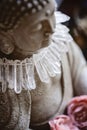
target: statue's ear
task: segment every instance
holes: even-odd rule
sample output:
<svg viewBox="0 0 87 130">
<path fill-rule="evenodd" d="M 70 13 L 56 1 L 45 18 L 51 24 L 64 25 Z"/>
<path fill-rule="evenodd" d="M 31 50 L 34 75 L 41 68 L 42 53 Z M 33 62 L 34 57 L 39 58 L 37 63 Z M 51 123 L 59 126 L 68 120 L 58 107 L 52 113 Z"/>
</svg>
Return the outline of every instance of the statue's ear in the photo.
<svg viewBox="0 0 87 130">
<path fill-rule="evenodd" d="M 7 55 L 12 53 L 14 49 L 15 48 L 13 43 L 14 41 L 11 35 L 7 33 L 0 33 L 0 51 L 5 54 L 7 54 Z"/>
</svg>

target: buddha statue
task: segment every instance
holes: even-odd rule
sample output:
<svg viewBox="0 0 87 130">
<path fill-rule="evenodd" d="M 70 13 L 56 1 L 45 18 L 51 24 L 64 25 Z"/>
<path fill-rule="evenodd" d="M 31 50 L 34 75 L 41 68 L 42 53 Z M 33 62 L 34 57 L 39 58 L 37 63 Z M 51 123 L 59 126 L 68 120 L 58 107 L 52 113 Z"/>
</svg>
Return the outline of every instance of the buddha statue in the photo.
<svg viewBox="0 0 87 130">
<path fill-rule="evenodd" d="M 87 79 L 86 81 L 87 73 L 87 67 L 86 62 L 79 47 L 78 47 L 69 33 L 69 29 L 62 23 L 69 20 L 69 17 L 62 13 L 56 10 L 56 4 L 54 0 L 1 0 L 0 5 L 0 130 L 50 130 L 48 122 L 53 119 L 58 115 L 63 114 L 66 107 L 71 98 L 76 95 L 82 95 L 87 94 Z"/>
</svg>

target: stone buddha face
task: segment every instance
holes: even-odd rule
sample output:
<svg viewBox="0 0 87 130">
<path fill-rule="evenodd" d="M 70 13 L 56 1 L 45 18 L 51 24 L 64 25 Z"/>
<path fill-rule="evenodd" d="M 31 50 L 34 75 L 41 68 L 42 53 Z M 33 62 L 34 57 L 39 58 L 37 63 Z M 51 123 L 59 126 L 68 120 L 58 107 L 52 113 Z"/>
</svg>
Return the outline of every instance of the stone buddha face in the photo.
<svg viewBox="0 0 87 130">
<path fill-rule="evenodd" d="M 43 8 L 39 11 L 37 12 L 25 15 L 21 21 L 21 22 L 16 29 L 13 29 L 13 36 L 15 40 L 15 45 L 18 51 L 27 56 L 28 55 L 32 55 L 33 53 L 37 53 L 38 50 L 44 47 L 48 46 L 48 43 L 50 35 L 54 32 L 55 24 L 55 15 L 54 17 L 55 5 L 54 0 L 49 0 L 49 3 L 46 4 L 44 8 Z"/>
</svg>

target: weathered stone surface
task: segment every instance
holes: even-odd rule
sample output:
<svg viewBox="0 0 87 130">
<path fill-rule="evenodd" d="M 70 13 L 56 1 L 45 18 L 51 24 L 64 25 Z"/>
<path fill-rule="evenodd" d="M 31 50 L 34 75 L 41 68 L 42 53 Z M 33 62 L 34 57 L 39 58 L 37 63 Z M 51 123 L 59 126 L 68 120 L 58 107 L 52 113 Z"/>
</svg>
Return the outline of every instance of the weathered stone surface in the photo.
<svg viewBox="0 0 87 130">
<path fill-rule="evenodd" d="M 12 90 L 8 90 L 4 93 L 0 92 L 0 130 L 24 130 L 29 128 L 29 121 L 30 107 L 30 103 L 29 98 L 30 100 L 28 92 L 23 91 L 21 94 L 17 94 Z"/>
</svg>

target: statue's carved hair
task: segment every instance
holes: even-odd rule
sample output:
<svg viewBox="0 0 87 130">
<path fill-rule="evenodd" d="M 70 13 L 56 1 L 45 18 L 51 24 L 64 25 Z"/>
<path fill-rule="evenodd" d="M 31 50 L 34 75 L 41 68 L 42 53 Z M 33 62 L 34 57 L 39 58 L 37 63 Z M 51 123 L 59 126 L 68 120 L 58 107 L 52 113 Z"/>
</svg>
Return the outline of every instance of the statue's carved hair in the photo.
<svg viewBox="0 0 87 130">
<path fill-rule="evenodd" d="M 7 30 L 11 29 L 16 26 L 19 21 L 20 23 L 20 19 L 26 14 L 30 14 L 38 12 L 44 8 L 46 4 L 48 4 L 50 0 L 0 0 L 0 29 L 7 31 Z"/>
</svg>

